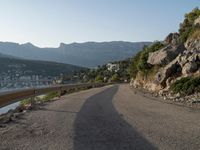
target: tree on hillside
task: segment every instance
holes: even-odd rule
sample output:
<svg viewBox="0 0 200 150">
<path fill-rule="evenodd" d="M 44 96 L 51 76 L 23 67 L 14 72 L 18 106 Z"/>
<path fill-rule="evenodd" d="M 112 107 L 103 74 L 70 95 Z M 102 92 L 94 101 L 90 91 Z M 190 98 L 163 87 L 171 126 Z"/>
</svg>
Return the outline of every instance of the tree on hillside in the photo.
<svg viewBox="0 0 200 150">
<path fill-rule="evenodd" d="M 119 75 L 118 74 L 114 74 L 111 78 L 111 80 L 110 78 L 111 82 L 117 82 L 121 79 L 119 79 Z"/>
<path fill-rule="evenodd" d="M 199 28 L 199 25 L 198 27 L 194 25 L 194 21 L 200 16 L 200 11 L 198 7 L 196 7 L 192 12 L 185 14 L 185 18 L 183 22 L 183 23 L 180 24 L 180 28 L 179 31 L 182 43 L 183 42 L 185 42 L 188 38 L 196 29 L 197 28 Z"/>
</svg>

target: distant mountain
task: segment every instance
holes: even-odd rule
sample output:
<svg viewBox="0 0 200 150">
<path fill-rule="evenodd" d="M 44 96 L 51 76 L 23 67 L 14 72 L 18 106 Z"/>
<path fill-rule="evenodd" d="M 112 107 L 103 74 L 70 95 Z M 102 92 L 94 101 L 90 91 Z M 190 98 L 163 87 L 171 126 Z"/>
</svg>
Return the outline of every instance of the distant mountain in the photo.
<svg viewBox="0 0 200 150">
<path fill-rule="evenodd" d="M 40 61 L 30 60 L 20 59 L 12 57 L 8 57 L 5 55 L 0 54 L 0 65 L 1 63 L 0 72 L 0 77 L 4 77 L 15 76 L 17 73 L 19 77 L 20 76 L 25 76 L 38 75 L 46 77 L 54 77 L 58 76 L 62 74 L 68 75 L 73 73 L 75 71 L 85 70 L 86 68 L 76 66 L 67 64 L 59 63 L 44 61 Z"/>
<path fill-rule="evenodd" d="M 57 48 L 41 48 L 37 47 L 30 43 L 22 44 L 21 45 L 16 43 L 4 42 L 0 42 L 0 53 L 10 55 L 27 59 L 38 60 L 53 61 L 70 64 L 87 67 L 96 67 L 96 66 L 104 64 L 111 61 L 116 61 L 125 59 L 130 57 L 137 53 L 138 51 L 142 49 L 144 45 L 148 45 L 152 43 L 150 42 L 129 42 L 115 41 L 113 42 L 99 42 L 101 43 L 95 42 L 77 43 L 67 44 L 61 43 L 59 47 Z"/>
<path fill-rule="evenodd" d="M 13 56 L 0 53 L 0 58 L 17 58 Z"/>
</svg>

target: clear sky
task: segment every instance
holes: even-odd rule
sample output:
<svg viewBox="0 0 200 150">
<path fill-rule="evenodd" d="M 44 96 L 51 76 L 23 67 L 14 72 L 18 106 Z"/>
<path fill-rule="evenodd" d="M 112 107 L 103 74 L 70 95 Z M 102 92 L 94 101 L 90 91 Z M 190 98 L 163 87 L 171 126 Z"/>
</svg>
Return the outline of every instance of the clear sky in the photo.
<svg viewBox="0 0 200 150">
<path fill-rule="evenodd" d="M 200 5 L 200 0 L 0 0 L 0 41 L 7 41 L 21 43 L 30 42 L 38 46 L 45 47 L 57 47 L 60 42 L 68 43 L 75 42 L 98 41 L 113 41 L 117 40 L 130 41 L 148 41 L 161 40 L 170 32 L 174 32 L 178 30 L 179 23 L 182 21 L 185 13 Z"/>
</svg>

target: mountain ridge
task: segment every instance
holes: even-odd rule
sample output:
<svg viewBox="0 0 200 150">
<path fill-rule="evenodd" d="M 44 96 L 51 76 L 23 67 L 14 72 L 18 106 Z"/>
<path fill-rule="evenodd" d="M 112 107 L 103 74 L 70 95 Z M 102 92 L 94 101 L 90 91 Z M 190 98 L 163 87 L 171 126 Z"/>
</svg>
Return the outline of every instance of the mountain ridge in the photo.
<svg viewBox="0 0 200 150">
<path fill-rule="evenodd" d="M 111 61 L 116 61 L 125 59 L 130 57 L 135 54 L 140 50 L 142 49 L 144 45 L 148 45 L 152 43 L 150 42 L 128 42 L 122 41 L 100 42 L 93 42 L 89 41 L 91 42 L 77 43 L 66 44 L 64 43 L 60 43 L 59 47 L 55 48 L 47 47 L 44 48 L 38 47 L 29 42 L 24 44 L 15 43 L 11 42 L 0 42 L 0 53 L 17 57 L 34 60 L 39 60 L 59 62 L 62 63 L 71 64 L 84 67 L 94 67 L 107 63 Z"/>
</svg>

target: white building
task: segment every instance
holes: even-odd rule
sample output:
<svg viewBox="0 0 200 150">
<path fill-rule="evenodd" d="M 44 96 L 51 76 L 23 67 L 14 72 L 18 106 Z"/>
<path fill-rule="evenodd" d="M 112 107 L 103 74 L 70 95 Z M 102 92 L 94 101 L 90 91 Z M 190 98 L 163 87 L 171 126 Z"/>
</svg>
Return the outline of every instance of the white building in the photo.
<svg viewBox="0 0 200 150">
<path fill-rule="evenodd" d="M 119 64 L 108 63 L 106 66 L 107 66 L 107 70 L 117 72 L 119 71 Z"/>
</svg>

